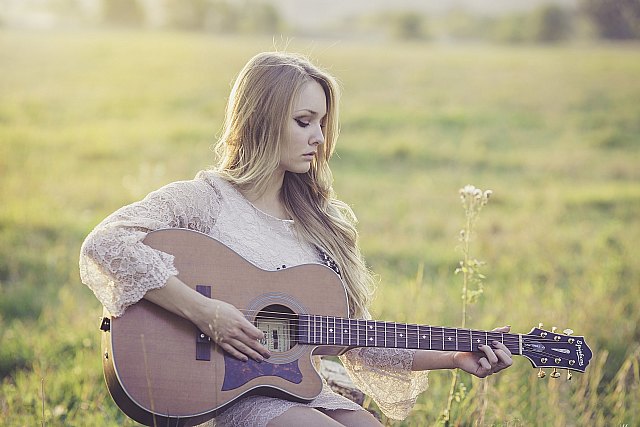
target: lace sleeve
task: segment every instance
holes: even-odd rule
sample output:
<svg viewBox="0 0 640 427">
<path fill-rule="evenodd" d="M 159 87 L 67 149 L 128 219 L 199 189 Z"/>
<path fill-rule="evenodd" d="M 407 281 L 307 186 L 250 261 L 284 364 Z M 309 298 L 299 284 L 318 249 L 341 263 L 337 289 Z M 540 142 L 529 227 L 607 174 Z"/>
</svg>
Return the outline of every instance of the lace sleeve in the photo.
<svg viewBox="0 0 640 427">
<path fill-rule="evenodd" d="M 407 417 L 415 404 L 417 396 L 428 388 L 428 371 L 411 371 L 415 350 L 376 348 L 365 348 L 352 349 L 339 357 L 353 381 L 364 393 L 372 397 L 384 414 L 389 418 L 401 420 Z"/>
<path fill-rule="evenodd" d="M 153 249 L 141 242 L 148 232 L 164 228 L 180 227 L 192 229 L 207 233 L 215 222 L 219 205 L 218 194 L 202 181 L 184 181 L 170 184 L 150 194 L 143 200 L 124 207 L 110 215 L 89 234 L 82 245 L 80 256 L 80 275 L 83 283 L 89 287 L 107 310 L 114 316 L 121 316 L 127 307 L 139 301 L 149 290 L 162 287 L 170 276 L 179 274 L 173 264 L 173 256 Z"/>
</svg>

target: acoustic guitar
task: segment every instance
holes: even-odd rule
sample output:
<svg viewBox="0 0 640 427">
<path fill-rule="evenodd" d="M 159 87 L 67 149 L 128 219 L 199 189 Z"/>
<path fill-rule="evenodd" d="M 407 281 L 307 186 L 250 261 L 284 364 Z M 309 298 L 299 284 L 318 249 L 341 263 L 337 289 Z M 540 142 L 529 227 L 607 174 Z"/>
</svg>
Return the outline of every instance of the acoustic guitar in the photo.
<svg viewBox="0 0 640 427">
<path fill-rule="evenodd" d="M 301 401 L 310 401 L 320 393 L 323 383 L 312 362 L 312 355 L 338 355 L 353 347 L 374 347 L 475 352 L 479 345 L 497 340 L 505 344 L 512 354 L 526 356 L 535 367 L 552 367 L 557 376 L 557 367 L 584 373 L 593 354 L 582 336 L 562 335 L 536 328 L 527 334 L 517 334 L 368 320 L 350 319 L 346 292 L 340 277 L 331 269 L 321 264 L 307 264 L 274 271 L 261 270 L 220 242 L 202 233 L 183 229 L 167 229 L 149 233 L 144 240 L 144 244 L 172 255 L 181 280 L 205 296 L 225 301 L 240 309 L 250 321 L 265 333 L 263 344 L 270 349 L 273 357 L 261 363 L 251 360 L 243 362 L 227 354 L 190 322 L 143 299 L 127 309 L 124 315 L 116 318 L 105 315 L 101 326 L 104 375 L 109 391 L 115 402 L 127 416 L 145 425 L 162 426 L 185 426 L 198 424 L 210 419 L 242 396 L 257 393 Z"/>
</svg>

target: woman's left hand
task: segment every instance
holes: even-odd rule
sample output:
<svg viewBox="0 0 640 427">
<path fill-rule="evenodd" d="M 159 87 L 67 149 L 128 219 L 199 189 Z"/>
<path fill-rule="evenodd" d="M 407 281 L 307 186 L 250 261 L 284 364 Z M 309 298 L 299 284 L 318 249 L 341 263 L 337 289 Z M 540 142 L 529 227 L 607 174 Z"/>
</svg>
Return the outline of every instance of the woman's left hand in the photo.
<svg viewBox="0 0 640 427">
<path fill-rule="evenodd" d="M 512 365 L 512 355 L 508 348 L 502 343 L 498 341 L 494 341 L 489 345 L 481 345 L 478 349 L 482 352 L 459 352 L 454 354 L 453 359 L 455 367 L 478 377 L 483 378 L 487 376 L 500 371 Z M 510 329 L 509 325 L 504 327 L 493 329 L 494 332 L 508 333 Z"/>
</svg>

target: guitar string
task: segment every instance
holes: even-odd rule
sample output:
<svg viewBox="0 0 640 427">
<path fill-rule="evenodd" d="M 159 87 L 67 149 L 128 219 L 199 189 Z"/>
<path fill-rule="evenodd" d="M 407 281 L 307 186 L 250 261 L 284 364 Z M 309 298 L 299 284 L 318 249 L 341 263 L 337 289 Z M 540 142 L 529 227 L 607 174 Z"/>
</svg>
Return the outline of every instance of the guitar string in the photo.
<svg viewBox="0 0 640 427">
<path fill-rule="evenodd" d="M 486 335 L 486 339 L 503 342 L 507 347 L 512 346 L 515 351 L 520 351 L 520 337 L 534 340 L 539 343 L 564 344 L 551 338 L 544 338 L 538 335 L 526 334 L 500 333 L 502 332 L 454 328 L 439 326 L 408 324 L 386 321 L 379 321 L 319 315 L 305 315 L 309 318 L 301 321 L 309 323 L 321 323 L 316 330 L 320 336 L 324 335 L 326 338 L 329 333 L 334 333 L 334 344 L 329 343 L 330 338 L 317 343 L 312 342 L 303 344 L 314 345 L 312 344 L 345 345 L 337 342 L 341 337 L 334 332 L 329 332 L 330 327 L 327 322 L 331 319 L 340 320 L 338 327 L 346 327 L 350 337 L 353 332 L 357 335 L 362 331 L 365 335 L 372 325 L 376 328 L 376 335 L 380 333 L 379 327 L 384 326 L 385 344 L 389 339 L 386 334 L 391 333 L 392 337 L 398 333 L 403 334 L 402 329 L 406 329 L 406 337 L 392 339 L 396 342 L 404 340 L 407 344 L 394 347 L 398 348 L 420 349 L 420 346 L 413 346 L 414 341 L 419 343 L 419 335 L 429 334 L 430 349 L 436 349 L 441 342 L 444 351 L 448 341 L 438 335 L 445 335 L 453 331 L 458 332 L 463 331 L 464 336 L 457 337 L 456 341 L 458 346 L 470 345 L 473 352 L 473 339 L 479 339 L 472 334 L 481 335 Z M 239 309 L 247 315 L 256 315 L 256 319 L 269 320 L 299 320 L 301 315 L 294 313 L 286 313 L 274 311 L 263 311 L 252 309 Z M 291 334 L 298 329 L 287 325 L 282 331 L 287 334 L 299 344 L 301 340 L 308 338 L 312 335 L 303 333 Z M 551 359 L 574 360 L 566 356 L 553 354 L 547 351 L 538 351 L 535 355 L 546 356 Z M 396 332 L 387 331 L 387 326 L 394 327 Z M 366 342 L 355 342 L 359 346 L 365 346 Z M 401 331 L 396 330 L 398 324 L 403 325 Z M 374 325 L 363 324 L 361 322 L 370 322 Z M 319 322 L 314 316 L 322 317 Z M 465 337 L 470 332 L 472 337 Z M 407 345 L 410 339 L 412 345 Z M 352 322 L 356 322 L 355 329 Z M 417 330 L 409 330 L 414 327 Z"/>
<path fill-rule="evenodd" d="M 446 336 L 442 337 L 438 335 L 445 335 L 447 330 L 455 332 L 456 328 L 436 327 L 413 324 L 405 324 L 409 327 L 423 328 L 420 332 L 416 331 L 406 330 L 406 337 L 396 338 L 392 340 L 396 342 L 405 340 L 406 344 L 404 345 L 389 346 L 399 348 L 420 349 L 419 345 L 415 346 L 419 341 L 419 335 L 427 333 L 430 335 L 430 345 L 429 349 L 438 349 L 438 344 L 442 344 L 442 351 L 447 350 L 446 345 L 448 341 L 445 340 Z M 294 334 L 290 333 L 298 328 L 287 327 L 282 330 L 295 340 L 297 344 L 304 344 L 311 345 L 318 344 L 347 346 L 354 344 L 350 342 L 344 345 L 344 339 L 341 339 L 340 335 L 330 331 L 330 327 L 321 321 L 312 339 L 307 343 L 300 343 L 300 341 L 306 340 L 312 336 L 308 333 L 300 333 Z M 549 338 L 543 338 L 537 335 L 504 333 L 492 331 L 485 331 L 465 329 L 465 334 L 468 332 L 486 335 L 486 339 L 490 338 L 494 341 L 500 341 L 508 347 L 510 346 L 515 350 L 517 355 L 520 348 L 520 334 L 524 338 L 531 338 L 538 342 L 556 344 L 562 343 Z M 282 315 L 286 314 L 294 320 L 300 316 L 292 313 L 269 312 L 275 317 L 259 316 L 259 317 L 266 320 L 273 319 L 282 320 Z M 561 355 L 553 354 L 547 351 L 538 351 L 536 355 L 549 357 L 550 359 L 573 360 L 572 358 Z M 458 337 L 456 341 L 458 345 L 470 345 L 473 352 L 473 335 L 471 338 L 463 337 Z M 355 331 L 357 336 L 359 332 L 363 332 L 366 337 L 367 327 L 372 325 L 362 325 L 358 319 Z M 349 341 L 354 331 L 353 324 L 348 323 L 351 319 L 335 317 L 338 319 L 345 319 L 347 323 L 349 333 L 347 340 Z M 397 323 L 385 321 L 370 321 L 378 327 L 384 325 L 397 326 Z M 367 341 L 361 342 L 356 337 L 356 346 L 366 346 Z M 328 337 L 329 332 L 334 334 L 334 340 L 333 345 Z M 390 341 L 385 332 L 384 347 L 388 346 L 385 344 Z M 318 337 L 323 335 L 328 338 L 314 342 Z M 397 328 L 395 332 L 388 331 L 393 335 L 398 333 Z M 326 316 L 324 320 L 328 320 L 333 316 Z M 311 324 L 310 318 L 304 321 Z M 434 329 L 440 329 L 440 331 L 433 332 Z M 378 334 L 381 332 L 376 329 Z M 428 339 L 423 338 L 424 342 Z M 264 311 L 260 313 L 268 313 Z M 435 338 L 432 334 L 436 334 Z M 346 325 L 339 325 L 342 327 Z"/>
<path fill-rule="evenodd" d="M 339 324 L 334 325 L 337 328 L 344 328 L 350 331 L 360 331 L 370 329 L 373 325 L 376 329 L 382 326 L 387 326 L 396 327 L 396 333 L 403 333 L 404 328 L 407 335 L 415 334 L 415 336 L 425 333 L 438 334 L 464 331 L 464 336 L 458 337 L 458 341 L 467 341 L 467 333 L 479 335 L 493 335 L 495 339 L 506 337 L 519 342 L 519 337 L 534 338 L 537 342 L 556 343 L 563 341 L 557 341 L 551 338 L 545 338 L 538 335 L 528 334 L 524 334 L 504 333 L 496 331 L 489 331 L 461 328 L 402 323 L 389 321 L 378 321 L 358 319 L 352 319 L 340 317 L 316 315 L 324 319 L 316 320 L 310 319 L 315 315 L 306 315 L 310 318 L 302 320 L 302 322 L 319 324 L 316 330 L 328 331 L 332 327 L 326 322 L 332 319 L 339 320 Z M 300 320 L 299 315 L 291 313 L 271 312 L 263 312 L 258 313 L 257 319 L 266 320 L 282 320 L 283 315 L 288 317 L 292 320 Z M 286 326 L 283 330 L 288 333 L 299 328 Z M 561 337 L 582 338 L 578 336 L 556 335 Z M 248 312 L 255 313 L 257 310 L 240 310 Z M 264 316 L 263 314 L 273 314 L 275 317 Z M 398 332 L 397 325 L 403 325 Z M 368 321 L 371 325 L 362 323 Z M 472 335 L 472 339 L 478 339 Z M 305 336 L 304 333 L 299 336 Z M 356 321 L 356 325 L 352 324 Z"/>
</svg>

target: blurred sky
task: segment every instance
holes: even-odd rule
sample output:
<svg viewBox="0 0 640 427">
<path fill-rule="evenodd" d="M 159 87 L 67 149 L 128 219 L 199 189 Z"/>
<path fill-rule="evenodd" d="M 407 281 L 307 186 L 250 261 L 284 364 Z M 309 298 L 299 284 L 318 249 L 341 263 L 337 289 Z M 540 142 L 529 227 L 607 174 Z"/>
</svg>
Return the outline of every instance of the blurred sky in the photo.
<svg viewBox="0 0 640 427">
<path fill-rule="evenodd" d="M 556 4 L 572 8 L 577 6 L 579 0 L 371 0 L 324 0 L 312 2 L 303 2 L 299 0 L 264 0 L 264 2 L 273 5 L 290 26 L 313 31 L 325 27 L 338 20 L 343 20 L 351 16 L 361 16 L 384 11 L 404 11 L 409 10 L 422 12 L 433 16 L 457 9 L 479 14 L 495 15 L 517 11 L 531 10 L 543 4 Z M 21 28 L 44 29 L 72 24 L 69 16 L 62 17 L 52 12 L 51 5 L 64 9 L 64 4 L 71 5 L 86 16 L 99 15 L 102 2 L 107 0 L 0 0 L 0 21 L 4 26 Z M 153 26 L 161 26 L 163 21 L 162 10 L 163 0 L 139 0 L 150 13 L 148 17 L 152 22 L 147 22 Z M 244 0 L 228 0 L 229 3 L 240 3 Z"/>
</svg>

